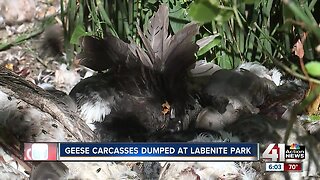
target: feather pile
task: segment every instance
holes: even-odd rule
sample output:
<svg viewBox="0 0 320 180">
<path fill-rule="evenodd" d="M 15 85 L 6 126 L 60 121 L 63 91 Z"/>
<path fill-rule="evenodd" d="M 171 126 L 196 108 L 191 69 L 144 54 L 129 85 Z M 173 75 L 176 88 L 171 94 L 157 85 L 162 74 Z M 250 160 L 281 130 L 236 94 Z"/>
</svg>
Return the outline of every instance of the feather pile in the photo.
<svg viewBox="0 0 320 180">
<path fill-rule="evenodd" d="M 98 132 L 102 141 L 147 141 L 149 136 L 156 133 L 177 131 L 187 127 L 192 118 L 187 111 L 193 109 L 194 100 L 190 95 L 187 89 L 187 84 L 188 72 L 192 67 L 196 61 L 194 55 L 199 47 L 191 39 L 198 33 L 199 26 L 194 23 L 188 24 L 175 35 L 170 35 L 168 32 L 169 21 L 168 16 L 168 7 L 161 5 L 157 13 L 150 19 L 150 23 L 145 36 L 139 27 L 137 27 L 145 49 L 135 44 L 128 44 L 114 37 L 108 35 L 103 39 L 99 39 L 92 37 L 83 37 L 82 42 L 83 52 L 78 56 L 80 64 L 98 71 L 108 70 L 108 73 L 101 73 L 97 75 L 86 79 L 77 84 L 69 94 L 76 101 L 81 116 L 93 130 Z"/>
</svg>

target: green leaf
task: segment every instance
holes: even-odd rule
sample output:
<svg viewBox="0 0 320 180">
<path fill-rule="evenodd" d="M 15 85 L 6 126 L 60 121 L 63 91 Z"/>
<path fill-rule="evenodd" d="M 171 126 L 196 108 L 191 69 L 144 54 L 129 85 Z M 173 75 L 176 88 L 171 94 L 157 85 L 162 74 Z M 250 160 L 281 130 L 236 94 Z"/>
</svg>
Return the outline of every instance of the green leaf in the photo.
<svg viewBox="0 0 320 180">
<path fill-rule="evenodd" d="M 311 121 L 311 122 L 316 121 L 320 121 L 320 116 L 318 115 L 310 115 L 309 117 Z"/>
<path fill-rule="evenodd" d="M 290 67 L 291 69 L 291 70 L 295 72 L 299 69 L 297 65 L 293 64 L 292 63 Z"/>
<path fill-rule="evenodd" d="M 182 29 L 186 23 L 189 19 L 187 15 L 186 14 L 186 9 L 183 8 L 181 3 L 182 2 L 178 1 L 174 4 L 173 2 L 172 5 L 173 6 L 169 6 L 170 8 L 169 12 L 170 20 L 170 25 L 174 33 L 175 33 Z"/>
<path fill-rule="evenodd" d="M 212 42 L 207 43 L 205 46 L 201 47 L 197 53 L 198 56 L 200 56 L 204 54 L 213 48 L 221 43 L 221 36 L 217 35 L 219 36 L 214 36 L 212 40 L 210 41 Z"/>
<path fill-rule="evenodd" d="M 84 25 L 77 25 L 71 37 L 70 42 L 72 44 L 78 44 L 79 40 L 80 37 L 85 36 L 90 34 L 86 32 L 83 26 Z"/>
<path fill-rule="evenodd" d="M 224 69 L 231 69 L 233 68 L 232 61 L 233 63 L 233 58 L 231 56 L 227 55 L 225 51 L 221 51 L 221 55 L 218 55 L 217 57 L 217 61 L 219 66 Z"/>
<path fill-rule="evenodd" d="M 214 5 L 208 1 L 204 0 L 199 0 L 194 2 L 190 5 L 189 14 L 193 19 L 194 20 L 199 22 L 203 22 L 203 23 L 212 21 L 220 12 L 220 10 L 217 5 Z"/>
<path fill-rule="evenodd" d="M 310 75 L 318 77 L 319 75 L 320 77 L 320 62 L 318 61 L 310 61 L 312 62 L 308 62 L 305 66 L 305 67 L 307 71 Z"/>
<path fill-rule="evenodd" d="M 218 13 L 217 16 L 213 19 L 220 23 L 222 23 L 228 21 L 232 16 L 233 18 L 234 12 L 232 10 L 226 9 L 220 9 L 219 15 Z"/>
<path fill-rule="evenodd" d="M 225 6 L 219 5 L 219 1 L 213 0 L 198 0 L 196 1 L 195 1 L 190 5 L 189 14 L 193 19 L 193 20 L 204 23 L 213 21 L 214 20 L 220 23 L 230 20 L 234 13 L 232 7 Z"/>
</svg>

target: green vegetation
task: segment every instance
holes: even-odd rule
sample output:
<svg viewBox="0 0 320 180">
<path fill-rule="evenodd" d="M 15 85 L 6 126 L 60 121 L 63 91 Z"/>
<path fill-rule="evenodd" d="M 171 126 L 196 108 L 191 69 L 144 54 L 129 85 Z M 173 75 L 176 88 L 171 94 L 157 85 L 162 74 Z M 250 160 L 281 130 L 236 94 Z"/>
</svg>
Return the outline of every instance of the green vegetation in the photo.
<svg viewBox="0 0 320 180">
<path fill-rule="evenodd" d="M 316 22 L 315 11 L 316 0 L 302 0 L 298 1 L 288 0 L 284 1 L 278 0 L 257 1 L 247 0 L 243 1 L 235 0 L 168 0 L 156 1 L 152 0 L 148 1 L 117 0 L 97 0 L 93 1 L 83 0 L 79 0 L 78 3 L 71 1 L 62 10 L 61 16 L 64 22 L 65 36 L 67 40 L 65 45 L 70 52 L 68 57 L 72 56 L 72 52 L 75 50 L 71 44 L 76 44 L 79 37 L 88 34 L 103 37 L 105 33 L 110 33 L 125 40 L 139 42 L 136 27 L 138 21 L 143 28 L 147 25 L 149 19 L 156 10 L 160 3 L 167 3 L 170 9 L 170 28 L 172 32 L 176 32 L 193 19 L 201 24 L 200 35 L 196 38 L 199 39 L 210 36 L 215 36 L 209 44 L 199 50 L 197 54 L 199 59 L 204 59 L 215 62 L 224 68 L 232 69 L 244 61 L 257 61 L 267 66 L 275 64 L 282 66 L 286 71 L 301 78 L 305 75 L 298 68 L 299 62 L 294 62 L 292 58 L 292 49 L 299 38 L 300 40 L 304 32 L 309 33 L 303 42 L 304 52 L 304 58 L 310 60 L 317 61 L 318 55 L 314 48 L 319 44 L 320 34 L 320 30 Z M 314 74 L 314 70 L 310 73 Z"/>
</svg>

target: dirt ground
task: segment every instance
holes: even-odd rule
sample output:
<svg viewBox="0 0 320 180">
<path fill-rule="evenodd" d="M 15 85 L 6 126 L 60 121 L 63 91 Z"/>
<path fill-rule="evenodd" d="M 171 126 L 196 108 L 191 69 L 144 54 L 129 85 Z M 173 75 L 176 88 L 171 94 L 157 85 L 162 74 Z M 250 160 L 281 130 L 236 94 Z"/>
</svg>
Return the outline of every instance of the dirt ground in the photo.
<svg viewBox="0 0 320 180">
<path fill-rule="evenodd" d="M 55 16 L 60 11 L 60 0 L 1 0 L 0 3 L 0 65 L 3 65 L 30 81 L 44 88 L 55 88 L 68 93 L 75 84 L 80 81 L 81 78 L 80 74 L 85 75 L 81 68 L 72 67 L 72 62 L 68 62 L 64 57 L 52 56 L 50 57 L 46 51 L 44 35 L 47 30 L 51 27 L 50 25 L 42 27 L 47 18 L 54 16 L 56 17 L 55 20 L 56 26 L 60 26 L 61 24 L 58 16 Z"/>
</svg>

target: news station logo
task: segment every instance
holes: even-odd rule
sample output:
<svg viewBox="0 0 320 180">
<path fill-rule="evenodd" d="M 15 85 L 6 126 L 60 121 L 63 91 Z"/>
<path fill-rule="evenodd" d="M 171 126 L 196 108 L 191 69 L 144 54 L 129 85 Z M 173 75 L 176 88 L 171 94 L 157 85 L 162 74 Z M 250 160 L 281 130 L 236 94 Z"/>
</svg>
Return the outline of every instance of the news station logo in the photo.
<svg viewBox="0 0 320 180">
<path fill-rule="evenodd" d="M 305 157 L 305 146 L 304 146 L 294 143 L 290 145 L 280 144 L 269 144 L 265 151 L 263 152 L 262 157 L 262 158 L 266 160 L 270 160 L 273 162 L 285 162 L 286 159 L 298 159 L 296 160 L 304 159 Z"/>
<path fill-rule="evenodd" d="M 24 160 L 27 161 L 48 161 L 53 160 L 51 161 L 57 160 L 57 144 L 55 143 L 24 143 Z"/>
<path fill-rule="evenodd" d="M 302 146 L 298 144 L 291 144 L 289 147 L 288 145 L 286 146 L 285 157 L 287 159 L 305 159 L 305 146 Z"/>
</svg>

